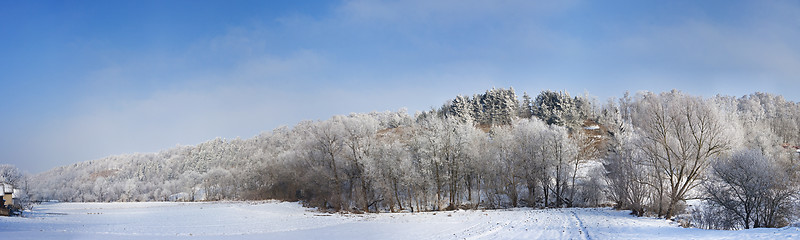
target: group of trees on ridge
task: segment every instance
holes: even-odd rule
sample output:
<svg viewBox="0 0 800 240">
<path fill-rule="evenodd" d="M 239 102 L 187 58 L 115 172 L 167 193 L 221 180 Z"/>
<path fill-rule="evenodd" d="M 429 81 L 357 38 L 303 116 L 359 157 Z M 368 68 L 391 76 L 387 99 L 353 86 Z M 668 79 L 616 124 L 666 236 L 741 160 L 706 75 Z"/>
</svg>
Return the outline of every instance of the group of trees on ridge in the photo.
<svg viewBox="0 0 800 240">
<path fill-rule="evenodd" d="M 411 115 L 404 111 L 352 114 L 319 121 L 303 121 L 292 127 L 281 127 L 249 139 L 217 139 L 194 146 L 182 146 L 155 153 L 114 156 L 65 166 L 14 181 L 25 181 L 31 200 L 94 201 L 179 201 L 264 199 L 299 200 L 310 206 L 337 211 L 365 212 L 396 211 L 425 211 L 464 208 L 548 207 L 596 206 L 612 203 L 617 208 L 630 210 L 638 216 L 649 215 L 670 219 L 682 213 L 697 227 L 724 229 L 785 226 L 797 214 L 800 179 L 798 156 L 793 147 L 800 144 L 800 105 L 771 94 L 757 93 L 738 98 L 727 96 L 703 98 L 675 91 L 660 93 L 642 92 L 599 104 L 586 96 L 571 97 L 567 92 L 544 91 L 532 99 L 526 92 L 520 101 L 513 89 L 492 89 L 472 97 L 458 96 L 436 109 Z M 703 199 L 706 207 L 700 210 L 685 209 L 687 199 Z"/>
</svg>

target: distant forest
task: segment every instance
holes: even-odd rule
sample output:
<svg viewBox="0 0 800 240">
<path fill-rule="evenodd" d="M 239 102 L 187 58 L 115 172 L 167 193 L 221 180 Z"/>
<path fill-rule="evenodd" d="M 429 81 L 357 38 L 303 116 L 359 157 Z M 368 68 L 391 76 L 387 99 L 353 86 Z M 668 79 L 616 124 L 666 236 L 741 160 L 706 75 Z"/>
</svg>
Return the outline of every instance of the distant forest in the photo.
<svg viewBox="0 0 800 240">
<path fill-rule="evenodd" d="M 121 155 L 59 167 L 37 175 L 14 178 L 15 184 L 26 187 L 30 200 L 93 201 L 202 201 L 276 199 L 302 202 L 308 206 L 330 211 L 361 212 L 431 211 L 459 209 L 526 207 L 544 208 L 609 206 L 631 210 L 635 215 L 685 219 L 695 226 L 716 229 L 736 229 L 785 226 L 797 215 L 800 189 L 800 163 L 796 147 L 800 142 L 800 104 L 766 93 L 755 93 L 741 97 L 717 96 L 706 98 L 686 94 L 676 90 L 660 93 L 642 92 L 600 102 L 587 96 L 571 96 L 568 92 L 544 91 L 533 97 L 525 93 L 520 98 L 513 89 L 492 89 L 472 96 L 457 96 L 437 108 L 412 114 L 405 111 L 361 113 L 333 117 L 322 121 L 303 121 L 292 127 L 281 127 L 248 139 L 216 139 L 193 146 L 182 146 L 156 153 Z M 703 209 L 687 208 L 688 199 L 700 199 L 705 205 Z"/>
</svg>

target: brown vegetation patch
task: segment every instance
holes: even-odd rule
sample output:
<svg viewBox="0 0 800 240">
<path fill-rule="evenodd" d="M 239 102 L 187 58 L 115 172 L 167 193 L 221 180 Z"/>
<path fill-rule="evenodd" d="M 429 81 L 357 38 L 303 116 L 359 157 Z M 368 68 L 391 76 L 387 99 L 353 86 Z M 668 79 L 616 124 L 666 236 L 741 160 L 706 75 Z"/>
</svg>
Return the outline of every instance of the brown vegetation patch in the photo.
<svg viewBox="0 0 800 240">
<path fill-rule="evenodd" d="M 88 177 L 93 181 L 100 177 L 107 178 L 116 174 L 119 170 L 117 169 L 110 169 L 106 170 L 104 170 L 97 172 L 93 173 Z"/>
</svg>

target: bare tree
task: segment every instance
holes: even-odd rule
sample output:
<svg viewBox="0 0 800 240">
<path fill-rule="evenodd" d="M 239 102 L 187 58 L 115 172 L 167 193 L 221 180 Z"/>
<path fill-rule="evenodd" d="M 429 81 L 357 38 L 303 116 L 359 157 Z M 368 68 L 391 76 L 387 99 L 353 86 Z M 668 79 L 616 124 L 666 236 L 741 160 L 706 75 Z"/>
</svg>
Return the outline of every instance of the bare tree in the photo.
<svg viewBox="0 0 800 240">
<path fill-rule="evenodd" d="M 710 103 L 698 97 L 687 96 L 674 90 L 671 92 L 659 94 L 645 93 L 641 95 L 637 105 L 636 126 L 644 137 L 640 145 L 649 159 L 658 182 L 652 183 L 658 190 L 659 215 L 669 219 L 676 213 L 678 202 L 683 201 L 688 191 L 696 186 L 709 163 L 709 159 L 718 155 L 730 147 L 724 129 L 726 125 L 719 119 L 717 109 Z M 666 210 L 661 206 L 662 202 L 666 203 Z"/>
<path fill-rule="evenodd" d="M 577 146 L 568 135 L 566 127 L 550 125 L 545 132 L 544 144 L 546 149 L 546 158 L 549 159 L 550 169 L 549 175 L 553 184 L 552 192 L 555 199 L 555 207 L 563 207 L 569 201 L 568 196 L 570 173 L 573 173 L 571 162 L 577 158 Z"/>
<path fill-rule="evenodd" d="M 790 169 L 784 167 L 774 160 L 768 158 L 758 150 L 743 150 L 735 153 L 728 157 L 718 159 L 714 163 L 709 180 L 703 184 L 708 202 L 714 207 L 721 208 L 722 212 L 730 215 L 739 221 L 738 226 L 745 229 L 763 227 L 781 227 L 785 225 L 792 214 L 792 197 L 797 195 L 797 187 L 792 183 L 793 177 Z"/>
<path fill-rule="evenodd" d="M 333 196 L 328 197 L 328 203 L 338 210 L 346 208 L 347 201 L 342 194 L 343 182 L 340 171 L 341 160 L 338 160 L 344 148 L 342 133 L 342 127 L 341 116 L 336 116 L 326 121 L 311 125 L 308 131 L 308 150 L 310 150 L 308 157 L 311 166 L 320 166 L 322 171 L 323 177 L 326 177 L 333 184 L 329 186 Z"/>
<path fill-rule="evenodd" d="M 366 115 L 358 114 L 355 114 L 343 119 L 344 136 L 343 141 L 346 151 L 345 158 L 349 160 L 349 167 L 350 171 L 346 171 L 349 178 L 349 189 L 348 193 L 352 195 L 354 190 L 352 186 L 360 185 L 361 205 L 362 211 L 369 211 L 370 207 L 380 200 L 373 200 L 372 187 L 372 181 L 366 173 L 365 165 L 368 161 L 372 161 L 373 155 L 379 124 L 376 119 Z"/>
<path fill-rule="evenodd" d="M 568 203 L 570 207 L 574 205 L 575 201 L 575 195 L 577 191 L 576 183 L 576 179 L 578 176 L 578 170 L 581 164 L 588 160 L 595 159 L 599 155 L 599 151 L 596 149 L 599 142 L 594 136 L 591 136 L 581 129 L 574 131 L 570 137 L 572 140 L 573 144 L 576 144 L 577 152 L 572 160 L 571 186 L 569 199 Z"/>
<path fill-rule="evenodd" d="M 544 138 L 542 133 L 546 130 L 547 126 L 545 123 L 537 118 L 522 119 L 515 124 L 512 131 L 514 144 L 514 156 L 521 166 L 521 177 L 528 190 L 528 206 L 534 206 L 537 200 L 536 188 L 541 187 L 545 205 L 549 201 L 548 194 L 550 186 L 549 176 L 547 175 L 548 167 L 547 159 L 545 157 L 545 149 L 543 144 Z"/>
<path fill-rule="evenodd" d="M 635 144 L 640 140 L 637 136 L 631 133 L 622 133 L 617 135 L 619 137 L 618 142 L 613 143 L 604 162 L 604 167 L 607 173 L 607 179 L 610 190 L 609 195 L 617 202 L 616 207 L 622 209 L 631 209 L 634 215 L 641 216 L 645 214 L 645 207 L 651 190 L 648 175 L 652 170 L 648 168 L 642 151 Z"/>
</svg>

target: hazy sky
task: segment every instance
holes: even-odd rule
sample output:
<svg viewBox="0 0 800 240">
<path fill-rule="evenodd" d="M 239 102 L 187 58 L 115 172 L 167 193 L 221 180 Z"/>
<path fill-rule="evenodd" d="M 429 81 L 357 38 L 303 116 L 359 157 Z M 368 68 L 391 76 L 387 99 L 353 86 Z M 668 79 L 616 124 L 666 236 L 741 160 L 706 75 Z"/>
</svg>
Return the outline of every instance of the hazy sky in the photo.
<svg viewBox="0 0 800 240">
<path fill-rule="evenodd" d="M 0 0 L 0 162 L 18 166 L 21 170 L 36 173 L 62 165 L 123 153 L 154 152 L 175 146 L 195 144 L 217 137 L 248 138 L 283 125 L 292 126 L 300 120 L 328 119 L 332 115 L 408 108 L 410 113 L 440 105 L 456 95 L 478 93 L 493 87 L 514 87 L 520 96 L 524 90 L 534 95 L 545 89 L 566 90 L 574 95 L 588 92 L 602 101 L 626 92 L 679 90 L 709 97 L 718 93 L 739 96 L 757 91 L 781 94 L 793 101 L 800 100 L 800 5 L 795 1 L 530 1 L 415 0 L 409 1 L 77 1 L 22 1 Z"/>
</svg>

